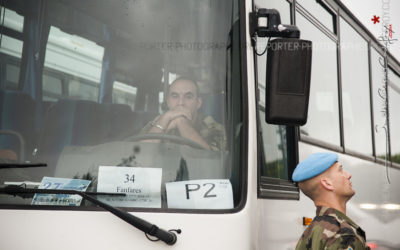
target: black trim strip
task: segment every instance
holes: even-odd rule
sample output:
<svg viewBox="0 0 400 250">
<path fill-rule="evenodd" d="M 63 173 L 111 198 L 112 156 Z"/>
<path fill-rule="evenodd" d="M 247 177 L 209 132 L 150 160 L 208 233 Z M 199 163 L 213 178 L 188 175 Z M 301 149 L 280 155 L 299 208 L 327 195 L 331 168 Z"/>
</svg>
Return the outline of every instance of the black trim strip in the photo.
<svg viewBox="0 0 400 250">
<path fill-rule="evenodd" d="M 400 163 L 392 162 L 393 163 L 389 166 L 392 168 L 400 170 Z"/>
<path fill-rule="evenodd" d="M 326 26 L 319 22 L 317 18 L 315 17 L 309 12 L 300 4 L 296 3 L 296 11 L 320 30 L 333 41 L 336 42 L 338 41 L 336 34 L 335 34 L 328 28 Z M 338 20 L 338 18 L 334 18 L 337 20 Z M 335 25 L 333 22 L 333 26 Z M 308 1 L 310 0 L 305 0 Z"/>
<path fill-rule="evenodd" d="M 341 52 L 340 47 L 339 45 L 341 41 L 340 30 L 341 29 L 340 24 L 340 20 L 339 17 L 336 21 L 338 41 L 336 51 L 337 49 L 337 70 L 338 90 L 338 107 L 339 115 L 340 143 L 343 149 L 345 150 L 345 146 L 344 127 L 343 112 L 343 108 L 342 101 L 343 103 L 342 92 L 342 73 L 341 68 L 342 70 L 341 59 Z"/>
<path fill-rule="evenodd" d="M 400 75 L 400 64 L 398 64 L 389 57 L 388 60 L 388 64 L 391 69 L 398 75 Z"/>
<path fill-rule="evenodd" d="M 300 139 L 299 141 L 308 143 L 309 144 L 316 146 L 319 146 L 339 153 L 344 153 L 344 149 L 340 146 L 329 143 L 312 137 L 305 135 L 300 133 Z"/>
<path fill-rule="evenodd" d="M 355 157 L 369 161 L 374 162 L 375 162 L 375 157 L 371 155 L 367 155 L 353 150 L 347 149 L 345 151 L 346 156 L 347 155 L 353 156 Z"/>
<path fill-rule="evenodd" d="M 373 91 L 372 72 L 372 60 L 371 43 L 369 40 L 368 45 L 368 63 L 369 85 L 370 107 L 371 127 L 372 151 L 372 155 L 376 157 L 375 138 L 375 132 L 374 128 L 375 120 L 374 114 L 373 95 Z"/>
<path fill-rule="evenodd" d="M 387 135 L 388 148 L 389 160 L 391 162 L 392 162 L 391 155 L 392 157 L 391 144 L 391 130 L 390 128 L 391 126 L 389 118 L 390 117 L 389 104 L 389 83 L 388 70 L 385 71 L 386 83 L 385 82 L 386 86 L 385 85 L 386 92 L 385 90 L 386 98 L 386 113 L 387 111 L 386 117 Z M 390 67 L 389 64 L 388 67 Z"/>
<path fill-rule="evenodd" d="M 240 69 L 241 69 L 240 73 L 242 89 L 242 117 L 243 125 L 242 130 L 241 165 L 241 175 L 239 179 L 241 180 L 241 201 L 235 209 L 234 207 L 234 212 L 237 212 L 241 210 L 245 207 L 247 201 L 248 179 L 248 168 L 251 166 L 248 166 L 248 143 L 249 121 L 249 114 L 248 110 L 249 106 L 248 89 L 247 64 L 247 43 L 246 39 L 248 35 L 246 17 L 247 19 L 246 6 L 246 0 L 239 0 L 239 21 L 240 25 L 239 29 L 240 39 L 240 46 L 239 50 L 240 54 Z"/>
<path fill-rule="evenodd" d="M 20 32 L 12 29 L 8 27 L 1 25 L 0 24 L 0 29 L 4 35 L 14 38 L 19 40 L 24 41 L 24 37 L 23 33 Z"/>
<path fill-rule="evenodd" d="M 324 9 L 332 15 L 333 20 L 333 33 L 337 35 L 338 31 L 337 26 L 338 15 L 336 10 L 334 9 L 328 4 L 323 0 L 316 0 Z"/>
</svg>

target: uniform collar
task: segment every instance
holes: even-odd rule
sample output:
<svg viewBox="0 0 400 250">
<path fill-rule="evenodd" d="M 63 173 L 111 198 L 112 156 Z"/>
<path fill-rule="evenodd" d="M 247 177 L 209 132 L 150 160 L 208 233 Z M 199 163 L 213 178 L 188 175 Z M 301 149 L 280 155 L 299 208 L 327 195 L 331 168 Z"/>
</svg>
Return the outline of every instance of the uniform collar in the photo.
<svg viewBox="0 0 400 250">
<path fill-rule="evenodd" d="M 348 217 L 343 213 L 336 209 L 329 207 L 321 206 L 317 206 L 316 216 L 328 216 L 337 217 L 337 219 L 344 220 L 345 220 L 350 224 L 356 228 L 359 226 L 355 223 Z"/>
<path fill-rule="evenodd" d="M 337 220 L 340 224 L 345 221 L 347 223 L 357 230 L 357 231 L 365 240 L 365 233 L 357 224 L 344 214 L 338 210 L 337 210 L 333 208 L 321 206 L 317 206 L 316 216 L 330 216 L 336 218 Z"/>
</svg>

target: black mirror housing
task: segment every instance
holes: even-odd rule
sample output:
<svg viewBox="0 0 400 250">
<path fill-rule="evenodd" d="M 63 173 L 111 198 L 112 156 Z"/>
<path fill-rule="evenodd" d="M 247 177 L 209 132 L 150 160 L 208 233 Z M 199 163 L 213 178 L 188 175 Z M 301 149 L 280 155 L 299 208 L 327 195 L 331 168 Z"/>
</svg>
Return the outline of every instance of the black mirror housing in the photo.
<svg viewBox="0 0 400 250">
<path fill-rule="evenodd" d="M 266 74 L 265 119 L 267 123 L 283 125 L 304 125 L 307 121 L 311 74 L 312 50 L 312 41 L 290 38 L 279 38 L 268 42 L 267 67 Z"/>
</svg>

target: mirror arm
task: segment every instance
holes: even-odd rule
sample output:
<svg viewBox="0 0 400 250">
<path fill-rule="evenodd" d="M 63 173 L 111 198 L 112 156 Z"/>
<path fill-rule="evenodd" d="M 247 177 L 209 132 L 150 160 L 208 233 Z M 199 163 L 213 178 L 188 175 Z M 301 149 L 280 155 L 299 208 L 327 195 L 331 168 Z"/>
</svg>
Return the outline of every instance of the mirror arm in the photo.
<svg viewBox="0 0 400 250">
<path fill-rule="evenodd" d="M 254 41 L 256 37 L 272 37 L 295 38 L 300 38 L 300 32 L 298 28 L 293 25 L 289 25 L 281 24 L 280 13 L 275 9 L 270 9 L 260 8 L 254 12 L 250 13 L 250 34 L 252 38 L 252 41 Z M 255 46 L 255 44 L 252 45 Z"/>
</svg>

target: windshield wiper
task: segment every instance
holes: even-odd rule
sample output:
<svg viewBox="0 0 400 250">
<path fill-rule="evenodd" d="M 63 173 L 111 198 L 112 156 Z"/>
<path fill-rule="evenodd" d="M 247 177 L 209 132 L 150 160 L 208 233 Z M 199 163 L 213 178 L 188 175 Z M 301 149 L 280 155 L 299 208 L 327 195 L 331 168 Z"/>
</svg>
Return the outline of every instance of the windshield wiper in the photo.
<svg viewBox="0 0 400 250">
<path fill-rule="evenodd" d="M 47 164 L 45 163 L 19 163 L 3 162 L 4 163 L 0 163 L 0 169 L 5 168 L 22 168 L 39 167 L 47 167 Z"/>
<path fill-rule="evenodd" d="M 76 194 L 79 195 L 84 196 L 79 193 L 83 193 L 87 195 L 100 195 L 121 196 L 126 196 L 126 194 L 124 193 L 117 193 L 95 192 L 87 192 L 89 191 L 84 192 L 75 190 L 71 190 L 49 189 L 27 188 L 26 189 L 27 184 L 24 183 L 20 185 L 7 185 L 1 188 L 0 189 L 0 194 L 6 194 L 16 196 L 23 198 L 33 198 L 35 194 L 39 193 L 40 194 L 65 194 L 72 195 Z M 91 197 L 94 199 L 96 198 Z"/>
<path fill-rule="evenodd" d="M 26 194 L 30 194 L 32 195 L 36 193 L 45 194 L 70 194 L 79 195 L 83 198 L 99 206 L 115 215 L 121 219 L 147 234 L 153 236 L 165 242 L 166 244 L 171 245 L 175 244 L 177 240 L 177 236 L 174 232 L 165 230 L 140 218 L 130 214 L 118 208 L 112 206 L 100 201 L 90 195 L 126 195 L 119 193 L 114 194 L 106 193 L 88 192 L 84 192 L 76 190 L 68 190 L 46 189 L 39 189 L 25 188 L 21 186 L 13 185 L 7 185 L 7 186 L 0 188 L 0 194 L 17 195 Z M 175 230 L 179 233 L 180 233 L 180 230 Z M 30 198 L 28 197 L 22 197 L 25 198 Z"/>
</svg>

